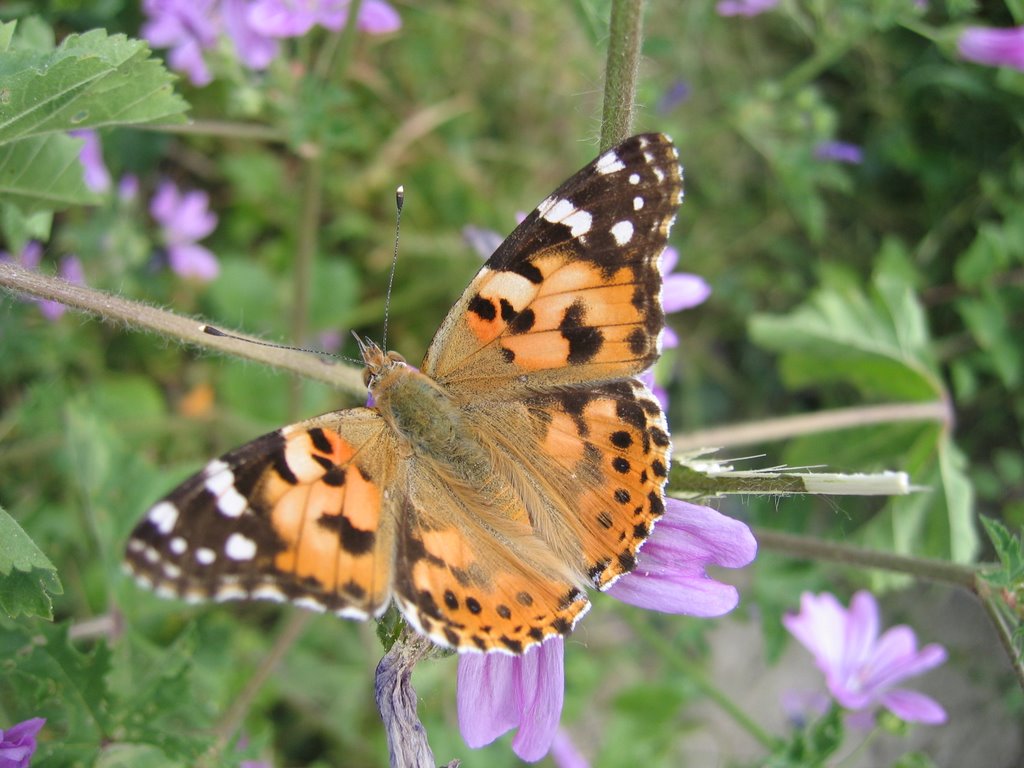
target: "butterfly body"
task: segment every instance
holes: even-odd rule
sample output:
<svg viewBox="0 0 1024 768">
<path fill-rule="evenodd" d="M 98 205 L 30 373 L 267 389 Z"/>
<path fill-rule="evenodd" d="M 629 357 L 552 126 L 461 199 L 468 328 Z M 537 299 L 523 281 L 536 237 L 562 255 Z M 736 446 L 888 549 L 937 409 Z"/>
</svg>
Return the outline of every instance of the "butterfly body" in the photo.
<svg viewBox="0 0 1024 768">
<path fill-rule="evenodd" d="M 681 198 L 681 173 L 671 141 L 657 133 L 631 137 L 581 170 L 538 206 L 495 252 L 444 320 L 419 370 L 369 342 L 360 342 L 373 406 L 337 411 L 275 431 L 212 462 L 152 507 L 129 539 L 127 563 L 138 580 L 161 593 L 190 600 L 263 599 L 286 601 L 351 618 L 378 616 L 393 599 L 412 626 L 440 644 L 462 650 L 520 652 L 549 636 L 568 633 L 588 608 L 587 587 L 604 589 L 636 566 L 638 551 L 662 513 L 670 445 L 661 406 L 636 376 L 656 360 L 663 323 L 657 262 Z"/>
</svg>

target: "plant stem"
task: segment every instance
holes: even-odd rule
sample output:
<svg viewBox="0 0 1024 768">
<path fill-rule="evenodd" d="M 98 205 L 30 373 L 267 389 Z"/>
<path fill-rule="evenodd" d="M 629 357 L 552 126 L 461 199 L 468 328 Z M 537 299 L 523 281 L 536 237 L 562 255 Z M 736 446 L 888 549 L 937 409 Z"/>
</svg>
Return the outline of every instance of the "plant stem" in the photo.
<svg viewBox="0 0 1024 768">
<path fill-rule="evenodd" d="M 949 404 L 940 401 L 930 402 L 916 402 L 854 407 L 756 421 L 673 435 L 673 449 L 679 453 L 709 447 L 727 447 L 767 442 L 791 438 L 797 436 L 865 426 L 874 424 L 911 421 L 935 421 L 950 427 L 954 420 Z"/>
<path fill-rule="evenodd" d="M 1024 660 L 1016 649 L 1010 628 L 1007 626 L 994 601 L 988 593 L 987 586 L 979 596 L 983 607 L 993 626 L 997 636 L 1009 659 L 1021 689 L 1024 690 Z"/>
<path fill-rule="evenodd" d="M 846 565 L 854 565 L 903 573 L 922 579 L 963 587 L 977 594 L 977 575 L 982 566 L 958 564 L 936 559 L 913 557 L 863 548 L 858 546 L 827 541 L 811 537 L 758 528 L 753 532 L 761 547 L 776 552 L 800 558 L 830 561 Z"/>
<path fill-rule="evenodd" d="M 366 394 L 359 369 L 343 364 L 330 364 L 308 353 L 266 346 L 262 340 L 232 331 L 243 340 L 211 335 L 203 331 L 204 325 L 201 321 L 83 286 L 74 285 L 58 278 L 28 270 L 9 262 L 0 262 L 0 287 L 14 293 L 57 301 L 71 308 L 93 314 L 108 322 L 121 323 L 133 329 L 145 329 L 175 340 L 249 359 L 325 383 L 358 396 Z"/>
<path fill-rule="evenodd" d="M 642 638 L 644 642 L 655 648 L 661 657 L 681 672 L 705 695 L 717 705 L 742 728 L 746 731 L 768 750 L 773 752 L 781 743 L 752 719 L 729 697 L 711 683 L 700 668 L 681 655 L 663 635 L 652 628 L 637 611 L 627 611 L 622 614 L 631 626 Z"/>
<path fill-rule="evenodd" d="M 301 345 L 306 343 L 313 267 L 318 247 L 318 238 L 323 198 L 323 165 L 320 157 L 314 156 L 305 160 L 301 202 L 301 217 L 298 236 L 298 244 L 293 273 L 293 288 L 291 322 L 291 334 L 293 343 Z M 290 396 L 290 407 L 293 417 L 298 413 L 301 396 L 302 381 L 295 379 L 291 387 Z"/>
<path fill-rule="evenodd" d="M 259 124 L 218 120 L 195 120 L 189 123 L 181 124 L 162 124 L 150 126 L 142 125 L 133 127 L 143 130 L 148 130 L 161 133 L 220 137 L 284 143 L 288 140 L 286 134 L 274 128 Z"/>
<path fill-rule="evenodd" d="M 603 152 L 629 136 L 632 131 L 637 76 L 642 45 L 643 0 L 613 0 L 610 14 L 609 39 L 606 63 L 604 98 L 600 147 Z"/>
<path fill-rule="evenodd" d="M 284 656 L 302 634 L 314 614 L 307 611 L 295 611 L 290 614 L 285 625 L 275 639 L 273 645 L 257 667 L 226 713 L 222 716 L 215 729 L 215 742 L 200 761 L 201 765 L 215 765 L 217 756 L 223 752 L 230 740 L 240 727 L 260 690 L 274 671 Z"/>
</svg>

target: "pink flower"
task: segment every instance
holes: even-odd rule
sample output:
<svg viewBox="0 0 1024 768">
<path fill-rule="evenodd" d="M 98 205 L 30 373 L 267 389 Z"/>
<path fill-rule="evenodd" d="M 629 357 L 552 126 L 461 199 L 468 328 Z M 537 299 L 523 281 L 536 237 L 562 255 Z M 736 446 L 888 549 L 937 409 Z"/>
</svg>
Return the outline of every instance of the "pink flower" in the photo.
<svg viewBox="0 0 1024 768">
<path fill-rule="evenodd" d="M 214 279 L 219 272 L 219 265 L 214 254 L 196 242 L 212 233 L 217 223 L 217 216 L 208 210 L 209 198 L 205 192 L 195 190 L 183 193 L 172 181 L 162 181 L 150 203 L 150 213 L 161 226 L 171 268 L 175 273 L 183 277 L 207 281 Z"/>
<path fill-rule="evenodd" d="M 946 714 L 942 706 L 925 694 L 894 687 L 907 678 L 918 675 L 943 663 L 946 658 L 946 651 L 936 643 L 917 650 L 915 633 L 907 626 L 892 627 L 879 637 L 879 618 L 877 602 L 869 592 L 859 591 L 854 595 L 848 611 L 829 593 L 801 595 L 801 613 L 785 615 L 783 622 L 788 631 L 814 655 L 816 664 L 825 676 L 829 693 L 842 707 L 857 712 L 871 713 L 881 705 L 904 721 L 937 724 L 945 722 Z"/>
<path fill-rule="evenodd" d="M 43 245 L 37 241 L 32 240 L 27 242 L 16 258 L 6 251 L 0 251 L 0 261 L 6 261 L 18 264 L 27 269 L 35 270 L 39 267 L 43 253 Z M 84 273 L 81 263 L 77 256 L 70 255 L 62 258 L 59 270 L 60 276 L 68 282 L 78 285 L 85 285 Z M 41 299 L 29 299 L 39 307 L 41 313 L 47 320 L 54 321 L 60 318 L 66 311 L 66 307 L 58 302 Z"/>
<path fill-rule="evenodd" d="M 246 68 L 259 71 L 267 68 L 279 52 L 279 42 L 273 37 L 262 33 L 251 23 L 250 14 L 254 4 L 249 0 L 221 0 L 221 15 L 226 35 L 232 42 L 239 59 Z"/>
<path fill-rule="evenodd" d="M 46 722 L 44 718 L 33 718 L 17 724 L 5 730 L 0 730 L 0 768 L 28 768 L 37 747 L 36 737 L 39 731 Z"/>
<path fill-rule="evenodd" d="M 1003 66 L 1024 71 L 1024 27 L 1002 28 L 969 27 L 962 32 L 957 42 L 958 52 L 966 60 L 981 64 L 998 67 Z"/>
<path fill-rule="evenodd" d="M 747 526 L 704 507 L 668 498 L 664 514 L 639 553 L 636 570 L 619 578 L 606 592 L 629 604 L 658 611 L 704 617 L 719 616 L 731 611 L 739 601 L 736 588 L 713 580 L 705 571 L 709 565 L 734 568 L 750 564 L 758 546 Z M 564 640 L 556 636 L 518 656 L 467 653 L 460 656 L 457 694 L 460 728 L 468 746 L 482 747 L 511 729 L 519 728 L 511 745 L 518 756 L 527 761 L 539 760 L 551 749 L 558 730 L 564 691 Z"/>
<path fill-rule="evenodd" d="M 819 160 L 840 162 L 850 164 L 861 164 L 863 160 L 863 150 L 859 145 L 847 142 L 837 141 L 824 141 L 817 144 L 814 150 L 814 157 Z"/>
</svg>

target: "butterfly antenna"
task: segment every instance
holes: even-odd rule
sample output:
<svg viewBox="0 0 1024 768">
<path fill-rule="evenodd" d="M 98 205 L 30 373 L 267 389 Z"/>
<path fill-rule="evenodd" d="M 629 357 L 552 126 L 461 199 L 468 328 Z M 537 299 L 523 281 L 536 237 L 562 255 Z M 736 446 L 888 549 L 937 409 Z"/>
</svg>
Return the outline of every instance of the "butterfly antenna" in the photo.
<svg viewBox="0 0 1024 768">
<path fill-rule="evenodd" d="M 400 185 L 397 188 L 395 193 L 396 209 L 396 219 L 393 257 L 388 282 L 384 314 L 384 327 L 382 348 L 386 351 L 388 348 L 387 344 L 389 313 L 392 290 L 397 264 L 400 226 L 400 222 L 404 201 L 404 187 Z"/>
<path fill-rule="evenodd" d="M 201 327 L 201 331 L 209 335 L 231 339 L 266 347 L 312 354 L 322 357 L 328 357 L 340 359 L 350 363 L 362 364 L 362 360 L 356 360 L 348 357 L 323 350 L 290 346 L 243 337 L 226 332 L 212 325 L 205 324 Z"/>
</svg>

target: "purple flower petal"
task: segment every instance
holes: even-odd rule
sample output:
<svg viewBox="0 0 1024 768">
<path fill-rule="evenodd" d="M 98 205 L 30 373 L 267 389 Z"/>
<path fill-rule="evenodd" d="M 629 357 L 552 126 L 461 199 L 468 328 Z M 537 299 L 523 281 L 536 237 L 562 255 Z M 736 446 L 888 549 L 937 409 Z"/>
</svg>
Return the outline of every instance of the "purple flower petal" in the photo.
<svg viewBox="0 0 1024 768">
<path fill-rule="evenodd" d="M 359 29 L 369 34 L 388 34 L 398 31 L 401 27 L 401 18 L 395 9 L 389 4 L 381 0 L 364 0 L 359 10 L 357 25 Z"/>
<path fill-rule="evenodd" d="M 758 15 L 773 8 L 778 5 L 778 0 L 722 0 L 716 4 L 716 12 L 722 16 L 741 16 L 750 17 Z"/>
<path fill-rule="evenodd" d="M 558 728 L 551 746 L 550 753 L 551 758 L 557 768 L 589 768 L 589 763 L 573 742 L 566 731 L 562 728 Z"/>
<path fill-rule="evenodd" d="M 664 311 L 668 314 L 691 308 L 703 303 L 711 293 L 711 288 L 705 280 L 699 276 L 687 273 L 668 274 L 664 279 L 662 300 Z"/>
<path fill-rule="evenodd" d="M 960 56 L 969 61 L 985 65 L 1000 67 L 1004 66 L 1024 71 L 1024 27 L 1002 28 L 968 27 L 962 32 L 958 40 L 957 45 Z"/>
<path fill-rule="evenodd" d="M 838 162 L 857 165 L 863 163 L 863 149 L 858 145 L 840 141 L 824 141 L 817 144 L 814 150 L 814 157 L 819 160 Z"/>
<path fill-rule="evenodd" d="M 564 642 L 561 637 L 553 637 L 517 656 L 498 653 L 481 654 L 467 653 L 459 657 L 457 700 L 460 729 L 464 739 L 470 747 L 477 748 L 490 743 L 512 728 L 519 728 L 512 742 L 513 750 L 521 759 L 532 762 L 541 759 L 550 749 L 560 718 L 564 692 Z"/>
<path fill-rule="evenodd" d="M 219 264 L 213 253 L 201 245 L 193 244 L 176 244 L 168 247 L 168 258 L 171 269 L 181 277 L 195 279 L 205 282 L 212 280 L 219 274 Z"/>
<path fill-rule="evenodd" d="M 111 185 L 111 177 L 102 157 L 102 149 L 97 132 L 89 129 L 69 131 L 71 136 L 84 139 L 79 155 L 79 159 L 82 165 L 84 173 L 84 182 L 89 189 L 95 192 L 103 192 L 109 189 Z"/>
<path fill-rule="evenodd" d="M 617 580 L 607 592 L 615 598 L 633 605 L 663 612 L 705 617 L 719 616 L 732 610 L 738 602 L 738 593 L 735 587 L 714 580 L 705 573 L 708 565 L 734 568 L 748 565 L 756 557 L 757 543 L 748 527 L 709 508 L 673 499 L 667 499 L 665 515 L 655 524 L 652 534 L 640 550 L 636 569 Z"/>
<path fill-rule="evenodd" d="M 205 191 L 193 190 L 185 193 L 179 199 L 179 204 L 172 221 L 168 223 L 169 231 L 173 232 L 172 240 L 179 242 L 197 241 L 206 237 L 214 231 L 218 220 L 216 215 L 209 211 L 209 197 Z"/>
<path fill-rule="evenodd" d="M 37 747 L 36 736 L 46 721 L 44 718 L 33 718 L 17 724 L 5 730 L 0 730 L 0 767 L 5 768 L 28 768 Z"/>
<path fill-rule="evenodd" d="M 887 692 L 881 699 L 881 704 L 902 720 L 909 722 L 918 722 L 926 724 L 941 724 L 947 721 L 947 715 L 943 707 L 932 698 L 918 692 L 902 689 L 898 689 Z"/>
<path fill-rule="evenodd" d="M 678 334 L 670 326 L 666 325 L 663 330 L 662 337 L 662 349 L 673 349 L 678 347 L 680 342 Z M 654 388 L 653 379 L 649 386 L 649 387 Z"/>
<path fill-rule="evenodd" d="M 226 34 L 233 44 L 239 59 L 247 68 L 258 71 L 266 69 L 279 52 L 279 45 L 276 39 L 260 33 L 249 21 L 249 14 L 251 7 L 249 0 L 221 0 L 221 13 Z"/>
<path fill-rule="evenodd" d="M 218 34 L 214 0 L 144 0 L 143 10 L 147 18 L 141 29 L 141 35 L 155 47 L 170 48 L 168 62 L 175 71 L 186 73 L 193 84 L 199 86 L 207 85 L 213 79 L 203 58 L 203 52 L 215 46 Z"/>
</svg>

